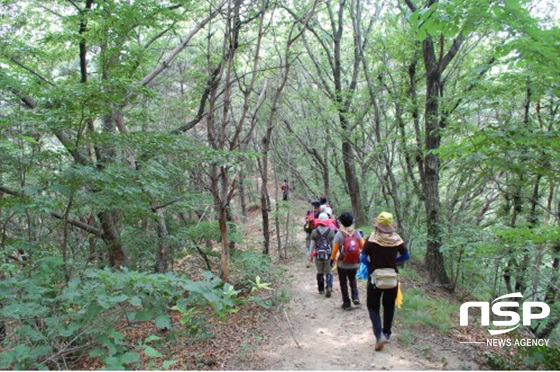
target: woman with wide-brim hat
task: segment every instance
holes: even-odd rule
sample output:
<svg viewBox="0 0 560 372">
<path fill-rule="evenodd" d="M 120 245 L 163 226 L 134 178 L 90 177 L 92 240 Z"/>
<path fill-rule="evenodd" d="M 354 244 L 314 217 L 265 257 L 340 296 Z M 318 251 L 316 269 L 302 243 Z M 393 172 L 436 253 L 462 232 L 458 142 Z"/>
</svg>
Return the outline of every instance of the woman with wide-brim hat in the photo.
<svg viewBox="0 0 560 372">
<path fill-rule="evenodd" d="M 398 273 L 397 262 L 404 262 L 410 258 L 408 250 L 403 240 L 396 232 L 397 225 L 391 213 L 382 212 L 373 221 L 374 231 L 364 244 L 360 259 L 368 268 L 369 275 L 367 287 L 367 306 L 376 342 L 375 351 L 381 351 L 390 339 L 392 331 L 392 325 L 398 288 L 397 273 Z M 378 281 L 380 272 L 393 272 L 394 269 L 394 287 L 392 287 L 391 280 L 384 282 Z M 383 323 L 380 313 L 381 302 L 383 306 Z"/>
</svg>

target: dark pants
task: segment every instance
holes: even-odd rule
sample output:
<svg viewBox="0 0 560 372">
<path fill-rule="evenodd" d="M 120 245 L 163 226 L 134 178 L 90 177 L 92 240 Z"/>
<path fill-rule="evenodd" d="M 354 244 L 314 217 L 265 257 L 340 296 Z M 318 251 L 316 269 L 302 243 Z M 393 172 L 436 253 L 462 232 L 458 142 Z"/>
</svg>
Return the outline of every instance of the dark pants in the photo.
<svg viewBox="0 0 560 372">
<path fill-rule="evenodd" d="M 333 278 L 332 271 L 329 260 L 319 260 L 315 259 L 315 263 L 317 270 L 317 280 L 318 288 L 319 292 L 323 292 L 325 289 L 325 280 L 327 289 L 332 289 Z"/>
<path fill-rule="evenodd" d="M 350 299 L 348 291 L 348 281 L 350 286 L 352 298 L 353 301 L 359 301 L 359 296 L 358 292 L 356 275 L 358 269 L 346 269 L 338 267 L 338 273 L 340 285 L 341 292 L 343 301 L 343 307 L 350 307 Z"/>
<path fill-rule="evenodd" d="M 375 337 L 378 339 L 381 337 L 381 332 L 391 336 L 392 321 L 394 317 L 395 305 L 395 301 L 398 291 L 398 287 L 391 289 L 379 289 L 373 286 L 370 279 L 367 286 L 367 306 Z M 383 325 L 381 322 L 380 309 L 381 301 L 383 305 Z"/>
</svg>

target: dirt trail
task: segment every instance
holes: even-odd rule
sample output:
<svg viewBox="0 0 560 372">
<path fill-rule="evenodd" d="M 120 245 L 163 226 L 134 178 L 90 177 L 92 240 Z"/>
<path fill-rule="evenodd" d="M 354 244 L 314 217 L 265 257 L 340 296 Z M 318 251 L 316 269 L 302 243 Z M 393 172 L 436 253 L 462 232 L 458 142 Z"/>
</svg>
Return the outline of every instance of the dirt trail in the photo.
<svg viewBox="0 0 560 372">
<path fill-rule="evenodd" d="M 317 293 L 315 277 L 316 272 L 314 266 L 306 270 L 302 258 L 293 267 L 287 287 L 292 298 L 285 308 L 284 318 L 279 323 L 279 332 L 269 340 L 259 353 L 263 366 L 269 369 L 282 370 L 338 370 L 345 369 L 364 370 L 373 369 L 422 370 L 430 367 L 416 358 L 410 358 L 407 351 L 403 351 L 394 340 L 381 352 L 374 352 L 374 340 L 365 302 L 366 296 L 365 281 L 359 281 L 359 288 L 362 305 L 354 306 L 352 311 L 343 311 L 340 307 L 342 302 L 337 276 L 335 276 L 334 291 L 331 299 Z M 399 331 L 395 330 L 395 339 Z"/>
<path fill-rule="evenodd" d="M 251 357 L 253 364 L 238 366 L 242 369 L 293 370 L 448 370 L 479 369 L 472 354 L 456 347 L 457 343 L 445 337 L 413 330 L 415 342 L 407 346 L 399 343 L 399 332 L 403 330 L 398 318 L 404 316 L 397 309 L 392 340 L 381 352 L 374 352 L 374 339 L 366 305 L 366 282 L 362 280 L 357 281 L 362 305 L 354 306 L 351 311 L 345 311 L 340 308 L 342 302 L 338 277 L 334 275 L 334 285 L 332 297 L 328 298 L 318 293 L 316 283 L 316 270 L 313 264 L 309 269 L 305 267 L 304 243 L 305 235 L 302 231 L 295 238 L 301 248 L 296 251 L 292 250 L 286 278 L 283 289 L 289 293 L 289 301 L 275 318 L 270 321 L 266 332 L 267 336 L 260 345 L 255 345 L 257 350 Z"/>
</svg>

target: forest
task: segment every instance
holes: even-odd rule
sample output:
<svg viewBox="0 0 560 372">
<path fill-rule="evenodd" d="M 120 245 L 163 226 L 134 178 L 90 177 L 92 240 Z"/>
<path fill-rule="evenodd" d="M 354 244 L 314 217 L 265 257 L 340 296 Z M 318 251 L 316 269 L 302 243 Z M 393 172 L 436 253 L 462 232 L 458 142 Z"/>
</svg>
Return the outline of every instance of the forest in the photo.
<svg viewBox="0 0 560 372">
<path fill-rule="evenodd" d="M 529 355 L 533 359 L 490 357 L 492 369 L 560 369 L 560 293 L 560 4 L 550 0 L 124 0 L 0 0 L 0 369 L 87 369 L 84 360 L 96 360 L 95 369 L 205 369 L 162 357 L 162 340 L 188 342 L 202 338 L 211 319 L 225 322 L 246 307 L 255 312 L 279 310 L 287 294 L 277 289 L 294 265 L 303 265 L 304 242 L 299 238 L 309 203 L 325 195 L 337 213 L 351 211 L 357 226 L 369 234 L 374 216 L 390 210 L 427 287 L 463 301 L 490 301 L 508 293 L 521 293 L 525 301 L 541 301 L 550 305 L 550 316 L 521 328 L 535 339 L 551 339 L 548 347 Z M 292 189 L 289 201 L 282 201 L 280 186 L 286 178 Z M 453 327 L 459 327 L 459 311 L 453 314 Z M 131 347 L 130 332 L 138 332 Z"/>
</svg>

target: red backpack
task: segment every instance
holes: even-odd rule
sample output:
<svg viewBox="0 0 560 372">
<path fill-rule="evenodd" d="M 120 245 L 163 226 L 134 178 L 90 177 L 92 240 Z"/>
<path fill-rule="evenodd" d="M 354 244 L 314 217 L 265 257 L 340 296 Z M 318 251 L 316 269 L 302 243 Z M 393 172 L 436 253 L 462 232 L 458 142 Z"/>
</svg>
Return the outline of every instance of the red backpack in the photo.
<svg viewBox="0 0 560 372">
<path fill-rule="evenodd" d="M 358 231 L 357 231 L 352 235 L 348 235 L 341 231 L 344 236 L 343 246 L 341 254 L 342 261 L 349 264 L 355 264 L 359 263 L 360 249 Z"/>
</svg>

